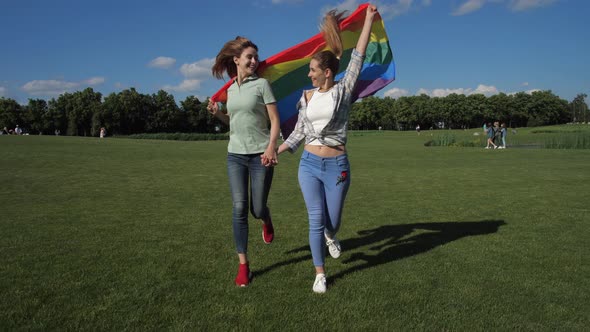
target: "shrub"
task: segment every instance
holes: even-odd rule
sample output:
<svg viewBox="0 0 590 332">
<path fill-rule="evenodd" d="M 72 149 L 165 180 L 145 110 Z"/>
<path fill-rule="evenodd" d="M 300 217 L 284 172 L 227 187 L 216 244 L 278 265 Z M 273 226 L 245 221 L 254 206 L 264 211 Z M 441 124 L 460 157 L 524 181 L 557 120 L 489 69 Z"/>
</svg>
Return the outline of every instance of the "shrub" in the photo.
<svg viewBox="0 0 590 332">
<path fill-rule="evenodd" d="M 144 139 L 167 140 L 195 141 L 227 140 L 230 138 L 228 133 L 219 134 L 207 133 L 155 133 L 151 134 L 145 133 L 143 134 L 137 134 L 126 136 L 127 138 L 138 139 Z"/>
</svg>

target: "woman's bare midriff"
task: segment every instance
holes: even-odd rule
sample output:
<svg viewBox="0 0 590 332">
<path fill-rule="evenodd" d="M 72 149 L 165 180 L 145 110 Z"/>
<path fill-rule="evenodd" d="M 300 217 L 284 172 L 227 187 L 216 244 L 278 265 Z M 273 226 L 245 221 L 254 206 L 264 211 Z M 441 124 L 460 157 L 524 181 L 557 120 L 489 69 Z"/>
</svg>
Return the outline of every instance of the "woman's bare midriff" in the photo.
<svg viewBox="0 0 590 332">
<path fill-rule="evenodd" d="M 331 157 L 335 157 L 347 153 L 344 145 L 335 146 L 315 145 L 305 145 L 304 149 L 309 152 L 317 156 L 330 158 Z"/>
</svg>

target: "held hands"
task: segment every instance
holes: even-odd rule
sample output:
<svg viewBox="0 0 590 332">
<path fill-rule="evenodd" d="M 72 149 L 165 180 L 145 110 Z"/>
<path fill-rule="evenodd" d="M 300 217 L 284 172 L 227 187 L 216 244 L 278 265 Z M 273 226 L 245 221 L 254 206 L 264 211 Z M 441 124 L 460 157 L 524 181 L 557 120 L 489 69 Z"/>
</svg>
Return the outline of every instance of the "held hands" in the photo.
<svg viewBox="0 0 590 332">
<path fill-rule="evenodd" d="M 278 155 L 276 149 L 270 145 L 269 145 L 265 151 L 261 156 L 261 164 L 266 167 L 272 167 L 278 164 Z"/>
</svg>

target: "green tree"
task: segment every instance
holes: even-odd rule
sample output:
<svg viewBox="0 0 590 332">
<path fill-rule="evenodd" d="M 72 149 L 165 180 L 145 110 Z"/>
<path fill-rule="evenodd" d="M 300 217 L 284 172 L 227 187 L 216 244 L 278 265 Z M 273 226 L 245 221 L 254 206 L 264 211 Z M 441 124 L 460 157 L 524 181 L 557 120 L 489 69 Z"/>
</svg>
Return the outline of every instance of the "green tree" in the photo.
<svg viewBox="0 0 590 332">
<path fill-rule="evenodd" d="M 42 99 L 29 99 L 29 103 L 25 108 L 24 117 L 23 115 L 24 120 L 27 124 L 27 126 L 32 134 L 44 133 L 49 133 L 46 129 L 46 125 L 45 121 L 46 115 L 48 111 L 48 106 L 46 101 Z"/>
<path fill-rule="evenodd" d="M 51 99 L 48 103 L 48 108 L 47 112 L 44 117 L 44 128 L 49 134 L 54 133 L 66 133 L 67 129 L 67 120 L 65 100 L 57 98 L 59 99 Z"/>
<path fill-rule="evenodd" d="M 132 134 L 145 132 L 147 127 L 147 122 L 150 117 L 150 114 L 152 110 L 152 106 L 151 97 L 139 93 L 133 88 L 125 90 L 118 94 L 118 104 L 121 108 L 122 113 L 120 127 L 121 134 L 127 135 Z"/>
<path fill-rule="evenodd" d="M 587 95 L 582 93 L 583 94 L 578 94 L 570 104 L 570 107 L 572 111 L 572 117 L 571 122 L 580 122 L 587 123 L 589 119 L 587 118 L 588 110 L 588 106 L 585 101 Z"/>
<path fill-rule="evenodd" d="M 180 113 L 179 109 L 175 101 L 174 96 L 163 90 L 159 90 L 157 93 L 152 95 L 151 97 L 153 104 L 151 113 L 150 111 L 150 116 L 147 122 L 146 131 L 154 133 L 161 132 L 171 132 L 178 131 L 179 127 Z"/>
<path fill-rule="evenodd" d="M 0 97 L 0 129 L 5 127 L 9 130 L 15 128 L 18 123 L 19 127 L 22 122 L 22 107 L 15 100 L 8 98 Z"/>
</svg>

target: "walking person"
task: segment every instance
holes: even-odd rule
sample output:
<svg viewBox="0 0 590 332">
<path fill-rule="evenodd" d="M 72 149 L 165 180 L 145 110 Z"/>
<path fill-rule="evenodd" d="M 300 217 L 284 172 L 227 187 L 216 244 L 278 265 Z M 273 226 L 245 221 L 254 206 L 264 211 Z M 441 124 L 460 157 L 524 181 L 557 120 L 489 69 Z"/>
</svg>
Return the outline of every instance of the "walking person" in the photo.
<svg viewBox="0 0 590 332">
<path fill-rule="evenodd" d="M 239 262 L 238 274 L 235 279 L 235 284 L 242 287 L 250 284 L 252 277 L 247 254 L 249 229 L 248 222 L 248 210 L 257 219 L 262 219 L 262 236 L 265 243 L 270 244 L 274 238 L 274 229 L 267 201 L 273 177 L 273 164 L 277 163 L 276 149 L 280 123 L 276 100 L 267 79 L 257 77 L 256 70 L 259 64 L 258 47 L 251 41 L 243 37 L 239 37 L 227 42 L 219 52 L 211 71 L 215 77 L 222 78 L 225 72 L 233 81 L 227 92 L 226 112 L 222 111 L 217 103 L 209 102 L 207 107 L 210 113 L 229 125 L 230 131 L 227 159 L 227 168 L 232 200 L 233 235 Z"/>
<path fill-rule="evenodd" d="M 494 134 L 494 129 L 491 124 L 492 123 L 488 123 L 487 126 L 487 144 L 485 148 L 486 149 L 490 149 L 492 145 L 493 146 L 495 150 L 497 147 L 493 141 L 495 133 Z"/>
<path fill-rule="evenodd" d="M 351 182 L 351 170 L 345 145 L 347 140 L 347 127 L 351 105 L 351 97 L 361 70 L 371 31 L 372 23 L 377 11 L 376 6 L 368 5 L 363 28 L 343 78 L 337 83 L 334 79 L 339 67 L 339 57 L 343 51 L 339 27 L 343 14 L 332 11 L 327 14 L 322 25 L 322 31 L 330 50 L 321 51 L 313 56 L 310 62 L 308 75 L 314 88 L 310 90 L 304 91 L 297 105 L 299 111 L 298 120 L 292 133 L 278 149 L 279 154 L 285 151 L 295 152 L 304 141 L 304 151 L 301 156 L 298 174 L 299 182 L 307 209 L 309 221 L 309 241 L 316 274 L 312 289 L 317 293 L 326 293 L 325 245 L 333 258 L 339 258 L 342 249 L 336 235 L 340 227 L 344 201 Z"/>
<path fill-rule="evenodd" d="M 501 146 L 498 148 L 505 149 L 506 147 L 506 142 L 507 130 L 506 125 L 507 124 L 503 123 L 501 125 L 501 132 L 502 146 Z"/>
<path fill-rule="evenodd" d="M 499 121 L 495 121 L 494 123 L 493 132 L 493 136 L 492 141 L 495 146 L 494 148 L 497 149 L 499 146 L 499 142 L 501 135 L 501 133 Z"/>
</svg>

